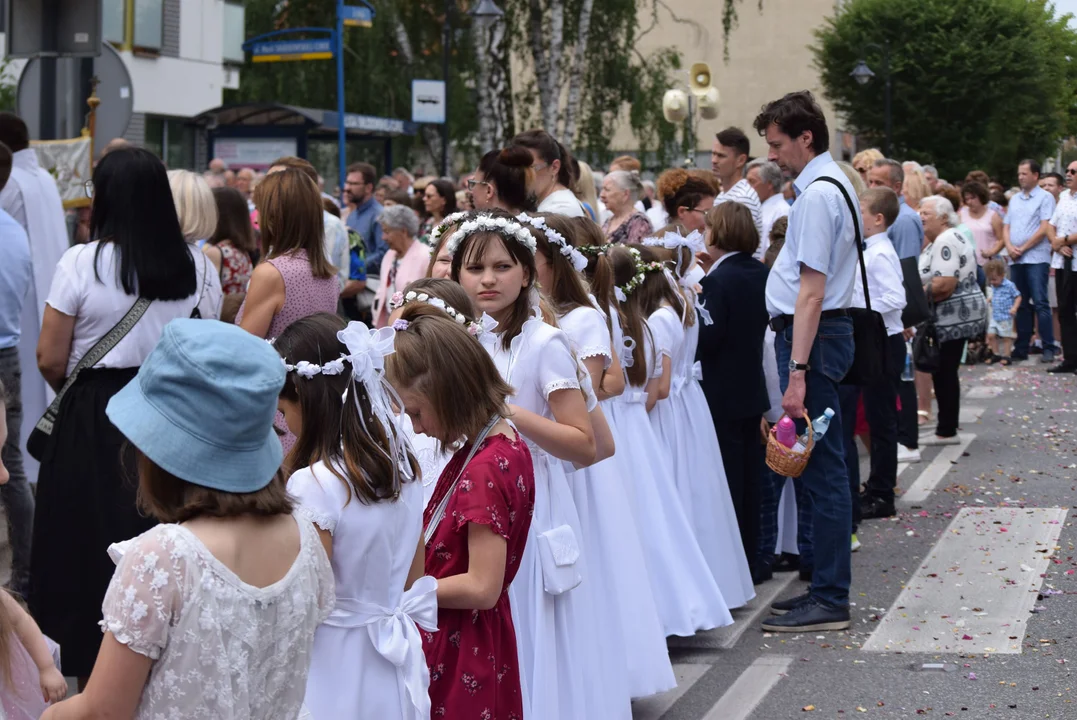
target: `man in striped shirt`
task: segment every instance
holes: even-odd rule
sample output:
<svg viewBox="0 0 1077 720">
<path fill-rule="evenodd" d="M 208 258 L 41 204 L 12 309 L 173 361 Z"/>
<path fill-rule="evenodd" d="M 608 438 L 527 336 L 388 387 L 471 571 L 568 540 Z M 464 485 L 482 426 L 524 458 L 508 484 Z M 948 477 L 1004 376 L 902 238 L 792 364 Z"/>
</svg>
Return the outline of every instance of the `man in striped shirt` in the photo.
<svg viewBox="0 0 1077 720">
<path fill-rule="evenodd" d="M 713 172 L 719 177 L 723 191 L 715 200 L 715 205 L 730 201 L 737 202 L 747 207 L 751 212 L 755 226 L 760 237 L 760 244 L 754 256 L 761 261 L 765 248 L 761 204 L 757 194 L 745 177 L 745 167 L 749 159 L 750 143 L 746 135 L 739 128 L 731 127 L 717 133 L 712 150 L 711 159 Z"/>
</svg>

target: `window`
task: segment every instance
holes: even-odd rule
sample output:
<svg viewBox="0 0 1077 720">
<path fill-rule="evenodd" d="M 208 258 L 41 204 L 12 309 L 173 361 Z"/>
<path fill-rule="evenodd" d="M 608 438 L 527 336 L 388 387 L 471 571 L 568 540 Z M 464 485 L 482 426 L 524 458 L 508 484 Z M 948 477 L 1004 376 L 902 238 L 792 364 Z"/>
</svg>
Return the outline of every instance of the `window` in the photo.
<svg viewBox="0 0 1077 720">
<path fill-rule="evenodd" d="M 163 0 L 134 0 L 134 33 L 132 45 L 138 48 L 161 50 L 163 39 Z"/>
<path fill-rule="evenodd" d="M 158 116 L 147 116 L 145 122 L 145 133 L 143 146 L 161 158 L 168 169 L 189 169 L 194 167 L 196 136 L 196 128 L 183 120 Z"/>
<path fill-rule="evenodd" d="M 125 42 L 126 30 L 126 20 L 125 16 L 126 0 L 103 0 L 103 11 L 102 20 L 103 40 L 121 47 Z"/>
<path fill-rule="evenodd" d="M 244 63 L 245 55 L 242 47 L 245 37 L 245 10 L 242 4 L 228 2 L 224 3 L 223 21 L 223 46 L 222 57 L 225 62 Z"/>
</svg>

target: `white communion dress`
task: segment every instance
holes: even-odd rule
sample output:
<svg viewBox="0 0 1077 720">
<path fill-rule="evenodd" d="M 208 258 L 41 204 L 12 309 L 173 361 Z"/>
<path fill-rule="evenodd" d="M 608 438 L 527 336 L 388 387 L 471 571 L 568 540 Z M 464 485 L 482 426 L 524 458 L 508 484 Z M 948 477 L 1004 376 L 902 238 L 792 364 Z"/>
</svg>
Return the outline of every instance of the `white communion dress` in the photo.
<svg viewBox="0 0 1077 720">
<path fill-rule="evenodd" d="M 623 690 L 636 699 L 674 688 L 676 684 L 647 571 L 640 535 L 626 490 L 632 471 L 619 462 L 622 444 L 628 439 L 619 437 L 618 428 L 605 413 L 617 446 L 614 457 L 569 474 L 569 479 L 584 532 L 584 543 L 591 559 L 591 580 L 597 587 L 598 594 L 612 604 L 607 633 L 617 654 L 611 659 L 627 673 Z M 613 362 L 611 333 L 605 314 L 593 307 L 579 307 L 560 317 L 559 323 L 572 342 L 578 361 L 601 357 L 606 370 Z"/>
<path fill-rule="evenodd" d="M 422 485 L 416 480 L 404 482 L 398 500 L 365 504 L 322 462 L 293 473 L 288 482 L 288 491 L 299 501 L 298 513 L 332 535 L 332 564 L 337 600 L 333 613 L 317 628 L 304 702 L 313 720 L 348 718 L 359 720 L 426 720 L 430 717 L 429 678 L 419 627 L 434 631 L 437 622 L 436 581 L 430 577 L 419 578 L 407 592 L 404 588 L 421 536 L 424 505 Z"/>
<path fill-rule="evenodd" d="M 535 502 L 532 522 L 520 569 L 509 590 L 520 658 L 525 699 L 525 717 L 537 720 L 588 720 L 592 718 L 631 718 L 629 697 L 611 697 L 603 686 L 611 663 L 602 656 L 604 624 L 596 603 L 615 599 L 595 597 L 596 584 L 588 575 L 583 532 L 563 463 L 525 437 L 534 462 Z M 505 350 L 500 334 L 484 333 L 480 337 L 506 382 L 517 390 L 509 402 L 554 421 L 548 398 L 557 391 L 581 389 L 575 358 L 566 333 L 543 322 L 537 309 Z M 558 572 L 571 575 L 574 570 L 583 581 L 565 592 L 544 570 L 540 545 L 553 553 Z"/>
<path fill-rule="evenodd" d="M 213 718 L 217 720 L 273 720 L 298 717 L 304 697 L 316 626 L 328 616 L 334 605 L 334 586 L 331 566 L 313 525 L 297 512 L 295 517 L 300 533 L 300 550 L 290 569 L 281 580 L 260 589 L 244 582 L 215 557 L 191 531 L 177 524 L 161 524 L 133 539 L 109 546 L 109 555 L 118 565 L 103 601 L 102 629 L 112 633 L 118 642 L 154 661 L 134 715 L 135 720 L 157 720 L 161 718 Z"/>
<path fill-rule="evenodd" d="M 650 583 L 665 635 L 691 636 L 697 631 L 733 624 L 728 607 L 696 541 L 671 474 L 673 465 L 667 450 L 656 434 L 648 418 L 645 386 L 636 387 L 629 384 L 623 394 L 604 403 L 608 420 L 616 430 L 618 461 L 622 468 L 630 468 L 625 475 L 629 498 L 641 536 Z M 655 374 L 655 352 L 645 331 L 645 348 L 635 354 L 646 362 L 646 374 L 648 378 Z M 633 361 L 620 328 L 615 325 L 614 347 L 618 348 L 623 366 Z"/>
<path fill-rule="evenodd" d="M 673 461 L 673 477 L 700 547 L 729 607 L 742 607 L 755 596 L 750 570 L 743 546 L 714 425 L 704 394 L 695 373 L 695 355 L 699 334 L 699 318 L 687 329 L 672 307 L 661 307 L 648 319 L 659 354 L 671 357 L 672 373 L 670 396 L 656 404 L 650 415 L 652 424 L 669 451 Z M 695 312 L 690 306 L 686 312 Z"/>
</svg>

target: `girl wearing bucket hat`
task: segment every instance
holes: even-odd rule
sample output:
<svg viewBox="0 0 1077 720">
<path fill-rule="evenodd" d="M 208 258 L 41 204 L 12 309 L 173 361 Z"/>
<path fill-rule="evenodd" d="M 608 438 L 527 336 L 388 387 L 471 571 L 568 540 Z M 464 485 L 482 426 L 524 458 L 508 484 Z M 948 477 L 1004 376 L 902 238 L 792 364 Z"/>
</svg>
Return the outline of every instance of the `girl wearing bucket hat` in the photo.
<svg viewBox="0 0 1077 720">
<path fill-rule="evenodd" d="M 424 554 L 421 537 L 424 498 L 416 461 L 397 422 L 393 406 L 401 404 L 382 377 L 383 357 L 393 352 L 394 328 L 372 331 L 360 322 L 346 323 L 339 316 L 321 313 L 295 321 L 274 341 L 287 373 L 278 404 L 297 439 L 284 464 L 295 469 L 288 481 L 288 492 L 298 500 L 298 513 L 313 521 L 332 562 L 338 598 L 331 616 L 317 629 L 305 703 L 314 718 L 368 718 L 372 720 L 427 720 L 430 716 L 429 681 L 419 628 L 432 632 L 437 630 L 436 580 L 423 576 Z"/>
<path fill-rule="evenodd" d="M 302 703 L 316 626 L 327 617 L 335 601 L 332 571 L 313 524 L 294 511 L 280 467 L 283 451 L 271 424 L 286 374 L 279 357 L 266 342 L 228 324 L 184 319 L 172 321 L 134 379 L 108 402 L 107 417 L 137 451 L 139 508 L 163 523 L 131 540 L 112 545 L 108 552 L 117 565 L 102 606 L 104 639 L 85 692 L 46 711 L 46 720 L 89 717 L 205 717 L 260 720 L 298 717 Z"/>
</svg>

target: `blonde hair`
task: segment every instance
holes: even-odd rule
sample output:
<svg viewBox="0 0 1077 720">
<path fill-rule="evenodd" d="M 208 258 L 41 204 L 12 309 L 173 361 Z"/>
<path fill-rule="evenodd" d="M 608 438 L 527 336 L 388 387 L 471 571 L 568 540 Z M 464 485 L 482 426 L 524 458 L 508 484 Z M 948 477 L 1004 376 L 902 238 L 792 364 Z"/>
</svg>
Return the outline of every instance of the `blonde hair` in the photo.
<svg viewBox="0 0 1077 720">
<path fill-rule="evenodd" d="M 858 198 L 867 188 L 865 182 L 851 164 L 843 161 L 836 161 L 836 163 L 851 183 Z"/>
<path fill-rule="evenodd" d="M 921 168 L 915 163 L 905 163 L 903 167 L 905 176 L 902 188 L 905 201 L 912 209 L 917 210 L 924 199 L 933 194 Z"/>
<path fill-rule="evenodd" d="M 598 204 L 598 199 L 593 171 L 587 163 L 579 161 L 579 174 L 577 181 L 572 189 L 577 198 L 581 201 L 585 203 L 597 214 Z"/>
<path fill-rule="evenodd" d="M 870 148 L 857 153 L 853 158 L 852 163 L 854 168 L 859 166 L 865 161 L 869 170 L 873 167 L 877 161 L 885 158 L 882 152 L 876 148 Z"/>
<path fill-rule="evenodd" d="M 209 184 L 203 177 L 188 170 L 172 170 L 167 173 L 182 233 L 187 242 L 207 239 L 213 236 L 216 230 L 218 217 L 216 202 Z"/>
</svg>

